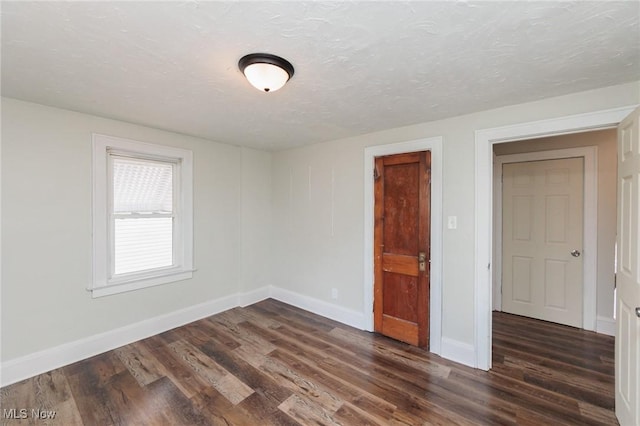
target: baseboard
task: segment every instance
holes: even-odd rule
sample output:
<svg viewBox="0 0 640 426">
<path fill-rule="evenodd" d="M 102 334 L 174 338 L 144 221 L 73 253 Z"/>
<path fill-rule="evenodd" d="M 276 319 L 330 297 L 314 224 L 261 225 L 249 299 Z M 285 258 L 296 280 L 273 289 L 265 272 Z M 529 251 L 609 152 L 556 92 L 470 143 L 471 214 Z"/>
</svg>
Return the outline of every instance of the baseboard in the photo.
<svg viewBox="0 0 640 426">
<path fill-rule="evenodd" d="M 25 379 L 93 356 L 180 326 L 238 306 L 239 298 L 243 301 L 253 300 L 264 294 L 265 290 L 261 289 L 250 293 L 229 296 L 213 300 L 113 330 L 34 353 L 2 363 L 0 367 L 0 386 L 5 386 Z M 268 298 L 268 287 L 266 293 Z"/>
<path fill-rule="evenodd" d="M 39 374 L 47 372 L 154 335 L 224 311 L 239 306 L 247 306 L 270 297 L 363 330 L 363 317 L 362 313 L 327 303 L 323 301 L 273 286 L 266 286 L 249 292 L 239 293 L 210 301 L 109 331 L 4 362 L 0 366 L 0 388 Z"/>
<path fill-rule="evenodd" d="M 365 322 L 363 313 L 346 308 L 288 290 L 272 286 L 271 291 L 271 297 L 280 301 L 345 324 L 363 330 Z"/>
<path fill-rule="evenodd" d="M 270 297 L 280 301 L 359 329 L 365 329 L 364 313 L 346 308 L 288 290 L 272 286 L 266 286 L 249 292 L 239 293 L 210 301 L 109 331 L 4 362 L 0 366 L 0 386 L 5 386 L 99 354 L 189 323 L 239 306 L 247 306 Z M 473 346 L 450 339 L 442 338 L 441 357 L 474 367 L 475 353 Z"/>
<path fill-rule="evenodd" d="M 616 321 L 612 318 L 598 316 L 596 323 L 596 332 L 602 334 L 611 336 L 615 336 L 616 332 Z"/>
<path fill-rule="evenodd" d="M 475 349 L 473 345 L 461 342 L 450 338 L 442 337 L 441 342 L 441 357 L 469 366 L 475 368 L 476 368 L 476 358 Z"/>
</svg>

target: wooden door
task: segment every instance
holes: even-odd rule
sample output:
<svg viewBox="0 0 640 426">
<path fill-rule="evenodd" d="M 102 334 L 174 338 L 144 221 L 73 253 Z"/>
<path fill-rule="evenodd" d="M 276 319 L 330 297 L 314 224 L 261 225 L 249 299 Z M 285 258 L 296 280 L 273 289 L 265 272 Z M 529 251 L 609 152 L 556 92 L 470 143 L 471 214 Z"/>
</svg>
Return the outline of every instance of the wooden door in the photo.
<svg viewBox="0 0 640 426">
<path fill-rule="evenodd" d="M 582 255 L 583 223 L 584 166 L 582 158 L 561 159 L 504 164 L 503 169 L 503 228 L 502 309 L 506 312 L 572 326 L 582 328 L 583 288 L 583 259 Z"/>
<path fill-rule="evenodd" d="M 429 347 L 429 302 L 430 282 L 429 278 L 430 246 L 430 151 L 393 155 L 375 158 L 375 186 L 374 273 L 374 325 L 375 331 L 404 342 L 421 347 Z"/>
<path fill-rule="evenodd" d="M 615 411 L 621 425 L 640 425 L 640 272 L 640 111 L 640 107 L 622 121 L 618 128 L 618 205 L 617 242 L 618 252 L 616 278 L 617 284 L 617 310 L 616 314 L 617 328 L 615 343 Z"/>
</svg>

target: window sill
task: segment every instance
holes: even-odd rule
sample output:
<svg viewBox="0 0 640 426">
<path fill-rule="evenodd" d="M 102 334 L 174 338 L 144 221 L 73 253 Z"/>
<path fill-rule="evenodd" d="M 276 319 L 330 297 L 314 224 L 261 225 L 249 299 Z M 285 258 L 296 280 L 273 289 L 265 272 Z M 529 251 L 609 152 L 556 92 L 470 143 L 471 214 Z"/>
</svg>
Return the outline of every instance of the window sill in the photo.
<svg viewBox="0 0 640 426">
<path fill-rule="evenodd" d="M 96 298 L 115 294 L 127 292 L 144 288 L 161 285 L 184 280 L 192 278 L 192 273 L 196 270 L 184 270 L 174 273 L 165 275 L 128 281 L 89 289 L 92 293 L 92 298 Z"/>
</svg>

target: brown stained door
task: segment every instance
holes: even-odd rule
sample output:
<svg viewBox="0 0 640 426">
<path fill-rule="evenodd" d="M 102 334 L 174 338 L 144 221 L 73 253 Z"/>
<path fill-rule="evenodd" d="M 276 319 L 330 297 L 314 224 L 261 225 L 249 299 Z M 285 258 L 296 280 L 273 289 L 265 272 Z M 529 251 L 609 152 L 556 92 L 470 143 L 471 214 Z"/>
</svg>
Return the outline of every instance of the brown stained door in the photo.
<svg viewBox="0 0 640 426">
<path fill-rule="evenodd" d="M 430 287 L 429 270 L 430 246 L 430 151 L 393 155 L 375 158 L 375 218 L 374 241 L 374 325 L 375 331 L 392 338 L 421 347 L 429 347 L 429 297 Z"/>
</svg>

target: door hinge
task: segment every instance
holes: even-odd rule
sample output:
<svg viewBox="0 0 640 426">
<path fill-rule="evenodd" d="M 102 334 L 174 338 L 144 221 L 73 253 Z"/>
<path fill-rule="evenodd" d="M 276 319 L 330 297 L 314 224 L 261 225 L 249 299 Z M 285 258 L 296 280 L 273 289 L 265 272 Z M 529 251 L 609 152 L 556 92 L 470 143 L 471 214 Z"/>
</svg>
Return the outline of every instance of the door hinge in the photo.
<svg viewBox="0 0 640 426">
<path fill-rule="evenodd" d="M 375 167 L 374 165 L 373 176 L 374 180 L 378 180 L 380 177 L 380 176 L 377 165 Z"/>
<path fill-rule="evenodd" d="M 490 270 L 491 265 L 492 264 L 488 263 L 487 269 Z"/>
</svg>

